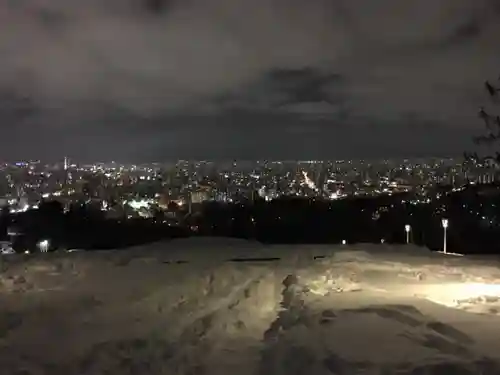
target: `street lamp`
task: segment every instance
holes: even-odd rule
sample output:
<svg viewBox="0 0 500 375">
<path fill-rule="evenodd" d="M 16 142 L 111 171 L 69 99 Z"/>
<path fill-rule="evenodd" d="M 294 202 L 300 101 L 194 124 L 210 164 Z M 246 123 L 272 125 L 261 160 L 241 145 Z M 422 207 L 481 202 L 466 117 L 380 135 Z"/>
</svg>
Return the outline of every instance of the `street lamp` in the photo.
<svg viewBox="0 0 500 375">
<path fill-rule="evenodd" d="M 346 243 L 346 240 L 342 240 L 342 245 L 346 245 L 347 241 Z"/>
<path fill-rule="evenodd" d="M 41 252 L 48 252 L 49 246 L 49 241 L 47 240 L 43 240 L 38 243 L 38 246 Z"/>
<path fill-rule="evenodd" d="M 446 254 L 447 252 L 447 230 L 449 223 L 448 219 L 442 219 L 443 235 L 444 235 L 443 240 L 443 253 Z"/>
<path fill-rule="evenodd" d="M 405 225 L 406 239 L 406 244 L 409 244 L 410 240 L 410 234 L 411 226 L 408 224 Z"/>
</svg>

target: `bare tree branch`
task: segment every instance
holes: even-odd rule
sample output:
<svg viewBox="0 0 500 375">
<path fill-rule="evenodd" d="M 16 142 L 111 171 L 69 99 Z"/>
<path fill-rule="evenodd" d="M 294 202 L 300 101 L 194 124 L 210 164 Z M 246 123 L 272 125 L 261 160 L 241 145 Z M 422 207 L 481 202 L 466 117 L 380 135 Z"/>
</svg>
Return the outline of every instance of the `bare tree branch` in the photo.
<svg viewBox="0 0 500 375">
<path fill-rule="evenodd" d="M 485 81 L 485 85 L 486 89 L 490 96 L 495 97 L 496 97 L 498 92 L 500 92 L 500 89 L 497 88 L 490 84 L 489 81 Z"/>
<path fill-rule="evenodd" d="M 500 115 L 488 113 L 483 106 L 479 108 L 478 116 L 482 121 L 486 129 L 486 134 L 480 135 L 472 138 L 475 144 L 482 145 L 486 144 L 486 145 L 491 146 L 500 140 Z M 494 155 L 479 156 L 477 152 L 473 153 L 464 153 L 464 155 L 466 162 L 483 163 L 494 162 L 496 165 L 500 165 L 500 152 L 496 151 Z M 485 81 L 484 85 L 487 93 L 498 105 L 499 103 L 500 83 L 496 86 L 488 81 Z M 500 76 L 498 80 L 500 81 Z"/>
</svg>

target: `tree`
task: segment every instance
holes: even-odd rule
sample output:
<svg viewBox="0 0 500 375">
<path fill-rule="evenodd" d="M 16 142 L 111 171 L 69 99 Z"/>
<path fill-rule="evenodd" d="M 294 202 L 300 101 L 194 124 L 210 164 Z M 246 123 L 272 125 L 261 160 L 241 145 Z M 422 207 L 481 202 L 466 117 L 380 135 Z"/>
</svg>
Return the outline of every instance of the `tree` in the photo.
<svg viewBox="0 0 500 375">
<path fill-rule="evenodd" d="M 474 138 L 474 142 L 479 145 L 484 145 L 492 147 L 500 142 L 500 113 L 494 110 L 488 110 L 483 107 L 481 107 L 478 114 L 479 118 L 483 121 L 485 128 L 485 134 L 475 137 Z M 500 108 L 500 76 L 497 81 L 493 83 L 485 80 L 484 87 L 491 101 L 493 108 Z M 500 152 L 496 150 L 494 155 L 487 155 L 483 157 L 480 157 L 477 152 L 472 154 L 465 153 L 466 160 L 472 160 L 476 162 L 493 162 L 500 165 Z"/>
<path fill-rule="evenodd" d="M 88 203 L 79 201 L 81 202 L 75 202 L 71 204 L 69 209 L 68 216 L 70 218 L 77 221 L 94 220 L 101 220 L 104 218 L 104 214 L 96 204 Z"/>
<path fill-rule="evenodd" d="M 64 210 L 63 204 L 60 202 L 56 200 L 52 200 L 50 201 L 42 201 L 39 206 L 38 212 L 42 216 L 48 220 L 56 220 L 61 218 L 63 214 Z"/>
<path fill-rule="evenodd" d="M 172 201 L 170 201 L 167 206 L 167 209 L 168 211 L 177 213 L 179 210 L 179 206 L 176 202 Z"/>
<path fill-rule="evenodd" d="M 10 214 L 10 210 L 8 206 L 4 206 L 0 208 L 0 236 L 3 236 L 7 234 L 7 230 L 12 220 L 12 215 Z"/>
</svg>

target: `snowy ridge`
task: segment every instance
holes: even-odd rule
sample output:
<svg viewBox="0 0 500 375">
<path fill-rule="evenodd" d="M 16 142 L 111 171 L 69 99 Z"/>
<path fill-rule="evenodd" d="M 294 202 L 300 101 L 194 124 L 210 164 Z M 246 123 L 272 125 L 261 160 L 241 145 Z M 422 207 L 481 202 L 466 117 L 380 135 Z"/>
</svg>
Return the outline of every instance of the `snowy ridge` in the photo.
<svg viewBox="0 0 500 375">
<path fill-rule="evenodd" d="M 450 257 L 414 247 L 391 247 L 380 245 L 336 246 L 269 246 L 241 240 L 211 239 L 185 239 L 127 250 L 92 253 L 48 254 L 3 258 L 0 279 L 0 366 L 3 374 L 93 374 L 239 374 L 243 375 L 320 374 L 350 375 L 355 374 L 500 374 L 500 355 L 497 351 L 500 332 L 500 263 L 492 259 Z"/>
</svg>

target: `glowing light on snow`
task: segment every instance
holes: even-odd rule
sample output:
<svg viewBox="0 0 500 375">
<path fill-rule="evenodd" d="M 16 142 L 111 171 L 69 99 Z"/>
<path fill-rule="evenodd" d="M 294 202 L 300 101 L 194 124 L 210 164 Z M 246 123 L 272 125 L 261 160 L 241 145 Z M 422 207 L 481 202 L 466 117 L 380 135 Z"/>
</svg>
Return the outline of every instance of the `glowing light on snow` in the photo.
<svg viewBox="0 0 500 375">
<path fill-rule="evenodd" d="M 486 299 L 491 298 L 500 299 L 500 284 L 469 283 L 464 283 L 462 284 L 452 284 L 436 285 L 430 286 L 428 290 L 425 293 L 425 298 L 433 302 L 450 307 L 457 307 L 462 304 L 483 297 Z"/>
<path fill-rule="evenodd" d="M 500 296 L 500 285 L 495 284 L 470 283 L 472 284 L 466 284 L 460 287 L 461 294 L 463 298 L 473 298 L 479 296 Z"/>
<path fill-rule="evenodd" d="M 448 252 L 440 251 L 436 251 L 439 253 L 447 255 L 456 256 L 462 257 L 464 256 L 463 254 Z"/>
</svg>

